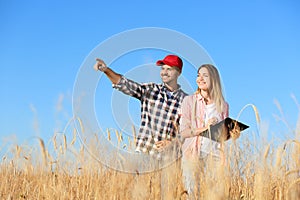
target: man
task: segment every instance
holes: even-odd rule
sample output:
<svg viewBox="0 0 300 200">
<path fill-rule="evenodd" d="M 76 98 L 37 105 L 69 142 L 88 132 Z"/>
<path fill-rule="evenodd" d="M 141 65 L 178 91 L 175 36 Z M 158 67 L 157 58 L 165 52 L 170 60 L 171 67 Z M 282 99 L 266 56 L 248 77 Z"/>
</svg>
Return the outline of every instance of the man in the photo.
<svg viewBox="0 0 300 200">
<path fill-rule="evenodd" d="M 155 151 L 160 150 L 167 146 L 171 140 L 175 138 L 177 133 L 177 129 L 179 122 L 179 117 L 178 113 L 180 105 L 183 99 L 187 94 L 181 90 L 180 86 L 177 82 L 182 71 L 183 63 L 179 57 L 175 55 L 168 55 L 162 60 L 157 60 L 156 65 L 161 66 L 160 74 L 163 84 L 150 83 L 140 84 L 128 79 L 121 75 L 115 72 L 106 65 L 104 61 L 100 59 L 96 59 L 97 63 L 94 65 L 94 69 L 102 71 L 109 78 L 112 83 L 114 88 L 141 101 L 141 122 L 136 144 L 136 151 L 154 154 Z"/>
</svg>

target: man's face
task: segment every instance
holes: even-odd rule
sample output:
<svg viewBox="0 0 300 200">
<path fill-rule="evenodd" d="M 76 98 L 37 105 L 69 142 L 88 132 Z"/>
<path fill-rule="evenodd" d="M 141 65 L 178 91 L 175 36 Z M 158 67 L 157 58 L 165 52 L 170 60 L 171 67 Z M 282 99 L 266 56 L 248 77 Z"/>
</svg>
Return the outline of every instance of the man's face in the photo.
<svg viewBox="0 0 300 200">
<path fill-rule="evenodd" d="M 178 78 L 180 74 L 179 70 L 175 67 L 171 67 L 168 65 L 162 65 L 160 73 L 161 78 L 163 83 L 168 84 L 173 83 L 171 82 L 177 81 Z"/>
</svg>

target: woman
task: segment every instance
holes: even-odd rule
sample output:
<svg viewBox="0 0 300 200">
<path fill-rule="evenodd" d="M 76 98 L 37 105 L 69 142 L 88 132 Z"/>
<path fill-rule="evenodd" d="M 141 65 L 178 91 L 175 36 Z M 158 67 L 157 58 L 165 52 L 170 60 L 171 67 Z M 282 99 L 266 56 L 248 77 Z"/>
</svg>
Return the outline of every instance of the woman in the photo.
<svg viewBox="0 0 300 200">
<path fill-rule="evenodd" d="M 197 91 L 192 95 L 184 97 L 181 107 L 180 130 L 180 135 L 183 140 L 182 150 L 183 154 L 182 161 L 182 169 L 185 186 L 190 197 L 192 198 L 199 195 L 200 179 L 200 174 L 203 170 L 205 164 L 209 157 L 216 161 L 223 160 L 224 158 L 221 148 L 221 144 L 217 142 L 213 141 L 206 137 L 198 136 L 202 132 L 208 130 L 209 126 L 217 123 L 228 117 L 228 105 L 225 101 L 223 96 L 220 78 L 218 70 L 212 64 L 204 64 L 199 67 L 196 81 L 198 86 Z"/>
</svg>

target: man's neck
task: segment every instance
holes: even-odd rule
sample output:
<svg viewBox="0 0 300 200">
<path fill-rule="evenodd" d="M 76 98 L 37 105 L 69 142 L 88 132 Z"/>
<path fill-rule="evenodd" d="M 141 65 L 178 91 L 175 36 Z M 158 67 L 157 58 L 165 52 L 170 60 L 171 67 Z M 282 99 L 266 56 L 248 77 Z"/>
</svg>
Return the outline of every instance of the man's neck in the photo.
<svg viewBox="0 0 300 200">
<path fill-rule="evenodd" d="M 170 91 L 172 92 L 176 91 L 179 87 L 180 86 L 176 83 L 178 82 L 171 84 L 169 84 L 165 83 L 166 88 Z"/>
</svg>

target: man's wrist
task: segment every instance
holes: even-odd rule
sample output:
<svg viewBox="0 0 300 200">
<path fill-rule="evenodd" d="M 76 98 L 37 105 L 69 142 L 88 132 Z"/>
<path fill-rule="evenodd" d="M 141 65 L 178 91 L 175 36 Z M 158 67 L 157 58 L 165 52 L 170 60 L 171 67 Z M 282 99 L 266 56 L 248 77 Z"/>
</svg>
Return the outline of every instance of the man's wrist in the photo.
<svg viewBox="0 0 300 200">
<path fill-rule="evenodd" d="M 104 72 L 102 73 L 107 73 L 109 69 L 110 68 L 106 66 L 104 67 L 103 67 L 102 71 Z"/>
</svg>

